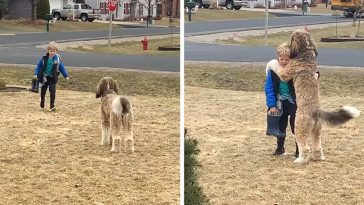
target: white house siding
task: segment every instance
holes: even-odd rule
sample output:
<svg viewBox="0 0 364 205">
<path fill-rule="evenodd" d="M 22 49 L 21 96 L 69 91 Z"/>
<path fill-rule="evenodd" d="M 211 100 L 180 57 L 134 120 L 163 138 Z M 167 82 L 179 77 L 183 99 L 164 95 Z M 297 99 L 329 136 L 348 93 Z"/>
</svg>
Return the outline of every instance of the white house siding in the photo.
<svg viewBox="0 0 364 205">
<path fill-rule="evenodd" d="M 51 13 L 52 9 L 58 9 L 63 8 L 63 2 L 59 0 L 49 0 L 50 10 Z"/>
</svg>

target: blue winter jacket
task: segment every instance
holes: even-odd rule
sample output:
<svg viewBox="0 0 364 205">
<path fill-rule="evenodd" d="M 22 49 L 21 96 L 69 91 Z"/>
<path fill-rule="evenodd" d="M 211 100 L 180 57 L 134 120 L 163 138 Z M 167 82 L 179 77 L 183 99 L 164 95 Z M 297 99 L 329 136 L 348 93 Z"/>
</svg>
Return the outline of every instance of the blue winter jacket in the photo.
<svg viewBox="0 0 364 205">
<path fill-rule="evenodd" d="M 271 70 L 269 70 L 267 76 L 267 78 L 265 84 L 265 89 L 266 101 L 267 108 L 276 107 L 277 101 L 277 95 L 279 92 L 279 88 L 280 80 L 276 73 Z M 295 102 L 295 98 L 296 98 L 292 80 L 288 81 L 288 83 L 287 81 L 291 96 Z"/>
<path fill-rule="evenodd" d="M 266 82 L 265 83 L 265 87 L 266 103 L 268 108 L 275 107 L 276 107 L 277 99 L 277 94 L 274 87 L 272 75 L 272 71 L 270 70 L 269 69 L 267 76 Z"/>
<path fill-rule="evenodd" d="M 34 73 L 35 75 L 39 75 L 42 70 L 45 65 L 46 67 L 46 62 L 44 62 L 44 59 L 49 59 L 44 57 L 48 57 L 50 55 L 46 54 L 48 55 L 42 57 L 39 61 L 36 68 L 35 69 Z M 66 70 L 62 61 L 60 59 L 59 64 L 59 70 L 66 79 L 68 76 L 68 74 Z M 53 58 L 53 61 L 57 60 L 57 55 L 56 54 Z"/>
</svg>

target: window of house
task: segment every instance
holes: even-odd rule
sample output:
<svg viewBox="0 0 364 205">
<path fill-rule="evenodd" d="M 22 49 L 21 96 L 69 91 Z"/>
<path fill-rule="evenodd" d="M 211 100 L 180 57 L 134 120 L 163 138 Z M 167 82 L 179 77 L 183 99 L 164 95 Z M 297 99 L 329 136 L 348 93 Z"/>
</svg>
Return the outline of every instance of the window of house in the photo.
<svg viewBox="0 0 364 205">
<path fill-rule="evenodd" d="M 124 2 L 123 7 L 124 8 L 123 11 L 124 14 L 130 14 L 130 3 L 128 2 Z"/>
</svg>

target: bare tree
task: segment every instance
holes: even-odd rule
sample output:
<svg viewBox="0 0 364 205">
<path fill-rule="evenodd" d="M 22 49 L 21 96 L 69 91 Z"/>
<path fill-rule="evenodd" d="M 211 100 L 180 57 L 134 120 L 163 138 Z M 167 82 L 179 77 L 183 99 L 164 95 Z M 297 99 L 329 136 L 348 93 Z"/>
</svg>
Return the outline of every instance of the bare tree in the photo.
<svg viewBox="0 0 364 205">
<path fill-rule="evenodd" d="M 28 0 L 31 4 L 31 20 L 34 21 L 36 20 L 37 14 L 37 4 L 38 4 L 40 0 Z"/>
<path fill-rule="evenodd" d="M 364 10 L 364 0 L 354 0 L 355 7 L 355 11 L 353 15 L 353 32 L 352 37 L 355 37 L 359 35 L 361 19 L 361 15 L 363 14 Z M 358 27 L 357 32 L 356 29 L 356 25 L 357 19 L 359 16 Z"/>
</svg>

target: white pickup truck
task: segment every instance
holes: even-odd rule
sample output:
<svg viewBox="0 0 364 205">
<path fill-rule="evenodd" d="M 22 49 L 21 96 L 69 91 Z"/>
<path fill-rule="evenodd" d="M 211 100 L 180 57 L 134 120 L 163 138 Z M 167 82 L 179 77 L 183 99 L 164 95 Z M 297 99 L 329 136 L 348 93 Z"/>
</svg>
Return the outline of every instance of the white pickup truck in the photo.
<svg viewBox="0 0 364 205">
<path fill-rule="evenodd" d="M 52 12 L 52 16 L 58 20 L 60 19 L 65 20 L 68 18 L 72 18 L 74 14 L 74 18 L 79 19 L 84 22 L 88 21 L 91 22 L 95 20 L 100 18 L 100 10 L 96 9 L 92 9 L 89 5 L 85 4 L 67 4 L 67 5 L 62 8 L 64 9 L 53 9 Z"/>
</svg>

